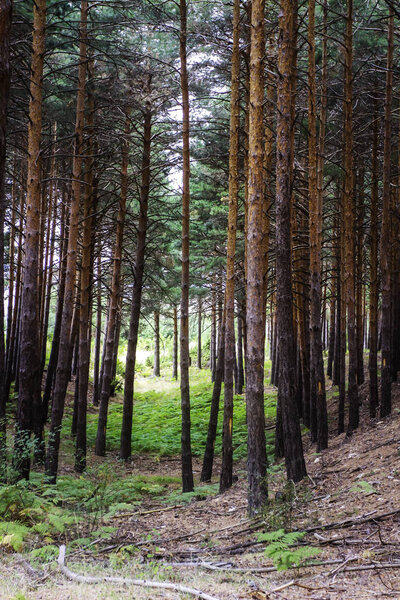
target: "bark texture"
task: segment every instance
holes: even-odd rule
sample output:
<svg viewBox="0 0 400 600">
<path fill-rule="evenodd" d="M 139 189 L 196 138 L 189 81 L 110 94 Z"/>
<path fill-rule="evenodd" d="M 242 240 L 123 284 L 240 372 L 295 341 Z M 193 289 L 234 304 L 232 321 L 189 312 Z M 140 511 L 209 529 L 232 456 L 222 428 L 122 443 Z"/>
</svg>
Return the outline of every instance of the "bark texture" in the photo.
<svg viewBox="0 0 400 600">
<path fill-rule="evenodd" d="M 0 481 L 4 480 L 6 475 L 4 470 L 6 445 L 6 427 L 5 412 L 8 393 L 6 396 L 6 359 L 4 339 L 4 232 L 5 208 L 5 172 L 6 150 L 6 137 L 7 115 L 10 79 L 10 37 L 12 14 L 12 0 L 0 0 Z M 12 301 L 9 296 L 9 303 Z"/>
<path fill-rule="evenodd" d="M 393 59 L 394 17 L 393 8 L 390 9 L 388 32 L 385 110 L 384 125 L 384 147 L 382 217 L 381 242 L 380 252 L 381 272 L 382 304 L 381 339 L 382 352 L 381 357 L 382 361 L 381 372 L 381 400 L 380 415 L 382 419 L 391 413 L 391 387 L 392 383 L 391 342 L 392 313 L 391 308 L 391 198 L 390 182 L 391 172 L 390 162 L 391 158 L 391 124 L 393 73 Z"/>
<path fill-rule="evenodd" d="M 64 411 L 65 397 L 70 374 L 70 367 L 71 343 L 70 334 L 73 317 L 78 243 L 79 216 L 81 196 L 81 186 L 85 93 L 86 67 L 86 45 L 88 1 L 82 0 L 81 5 L 80 38 L 80 61 L 78 69 L 78 84 L 75 131 L 75 143 L 72 174 L 72 196 L 70 209 L 65 288 L 57 366 L 52 397 L 52 407 L 51 422 L 45 470 L 47 481 L 54 484 L 57 478 L 61 423 Z"/>
<path fill-rule="evenodd" d="M 30 462 L 29 440 L 32 430 L 38 443 L 41 444 L 42 436 L 39 328 L 39 293 L 38 284 L 41 182 L 41 170 L 40 149 L 42 122 L 42 100 L 46 18 L 46 0 L 39 0 L 34 6 L 29 115 L 28 138 L 28 160 L 26 218 L 23 268 L 24 272 L 22 291 L 20 323 L 21 328 L 19 341 L 20 351 L 18 380 L 19 386 L 17 421 L 15 440 L 14 465 L 18 477 L 29 478 Z"/>
<path fill-rule="evenodd" d="M 293 52 L 292 48 L 293 38 L 293 26 L 297 9 L 295 0 L 282 0 L 279 24 L 278 49 L 277 130 L 276 199 L 276 255 L 278 352 L 279 360 L 278 394 L 281 407 L 285 460 L 288 479 L 296 482 L 301 480 L 306 474 L 296 399 L 296 362 L 293 320 L 292 271 L 291 258 L 291 200 L 292 196 L 291 177 L 293 158 L 291 148 L 292 117 L 291 110 L 292 78 Z"/>
<path fill-rule="evenodd" d="M 120 458 L 126 460 L 131 456 L 131 441 L 135 366 L 142 293 L 147 231 L 151 165 L 150 161 L 151 151 L 151 138 L 152 116 L 150 100 L 148 96 L 145 103 L 144 120 L 142 167 L 140 197 L 140 209 L 137 236 L 133 287 L 127 352 L 125 374 L 123 412 L 123 418 L 121 431 L 120 452 Z M 151 80 L 149 76 L 148 85 L 148 95 L 150 92 Z"/>
<path fill-rule="evenodd" d="M 187 52 L 186 48 L 187 38 L 187 11 L 186 0 L 180 0 L 180 71 L 183 119 L 182 128 L 183 152 L 183 176 L 182 199 L 182 261 L 180 333 L 180 361 L 181 379 L 180 383 L 182 424 L 181 437 L 182 479 L 182 486 L 183 492 L 191 492 L 194 488 L 192 466 L 190 406 L 189 371 L 189 229 L 190 215 L 189 211 L 190 199 L 190 159 L 189 136 L 189 99 L 187 65 Z"/>
<path fill-rule="evenodd" d="M 265 49 L 264 20 L 265 0 L 253 0 L 251 17 L 249 130 L 248 185 L 247 229 L 246 242 L 247 279 L 246 290 L 247 305 L 246 310 L 247 342 L 246 391 L 248 434 L 248 512 L 253 515 L 267 502 L 268 494 L 266 469 L 267 465 L 265 431 L 264 400 L 264 358 L 265 324 L 263 315 L 264 311 L 264 278 L 263 235 L 264 180 L 263 167 L 264 160 L 263 119 L 264 89 L 264 65 L 263 61 Z"/>
<path fill-rule="evenodd" d="M 231 84 L 230 119 L 229 166 L 229 198 L 227 248 L 225 299 L 225 319 L 224 406 L 222 451 L 222 463 L 220 479 L 220 493 L 232 486 L 233 454 L 232 438 L 233 424 L 233 396 L 235 352 L 234 313 L 236 235 L 239 180 L 238 162 L 240 111 L 239 97 L 240 69 L 239 38 L 240 34 L 240 0 L 234 0 L 233 11 L 233 38 Z"/>
</svg>

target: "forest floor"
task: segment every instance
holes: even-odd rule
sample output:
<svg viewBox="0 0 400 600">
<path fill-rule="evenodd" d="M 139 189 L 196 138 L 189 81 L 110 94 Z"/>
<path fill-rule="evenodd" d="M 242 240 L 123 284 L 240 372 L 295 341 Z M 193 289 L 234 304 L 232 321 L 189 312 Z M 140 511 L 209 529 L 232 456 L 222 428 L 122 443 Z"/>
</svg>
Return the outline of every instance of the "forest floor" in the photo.
<svg viewBox="0 0 400 600">
<path fill-rule="evenodd" d="M 294 487 L 286 485 L 283 466 L 273 466 L 269 475 L 269 505 L 259 519 L 251 520 L 247 517 L 246 478 L 245 461 L 241 459 L 235 463 L 236 481 L 231 490 L 221 496 L 217 494 L 217 474 L 211 485 L 197 487 L 193 494 L 183 495 L 179 493 L 180 462 L 177 456 L 155 457 L 144 454 L 135 455 L 124 476 L 139 476 L 166 489 L 156 497 L 150 491 L 128 510 L 124 508 L 99 520 L 95 527 L 105 526 L 112 533 L 81 545 L 74 545 L 67 554 L 68 569 L 83 576 L 133 578 L 172 583 L 197 589 L 215 599 L 226 600 L 302 599 L 325 600 L 385 598 L 400 596 L 400 384 L 393 385 L 393 414 L 388 420 L 371 422 L 368 414 L 367 383 L 360 390 L 362 399 L 360 428 L 350 437 L 332 435 L 328 450 L 317 455 L 304 435 L 308 478 Z M 54 560 L 43 561 L 32 570 L 30 556 L 4 552 L 0 557 L 0 598 L 20 600 L 65 600 L 80 597 L 86 599 L 176 599 L 197 597 L 180 591 L 134 586 L 125 582 L 79 583 L 67 579 Z M 258 539 L 263 532 L 276 532 L 282 529 L 306 533 L 289 549 L 289 539 L 283 533 L 273 534 L 281 545 L 282 552 L 273 554 L 274 562 L 265 554 L 272 542 Z M 300 560 L 311 548 L 319 549 L 309 566 L 277 571 L 274 563 Z M 336 387 L 328 391 L 331 431 L 335 431 Z M 194 461 L 194 479 L 199 479 L 201 462 L 197 457 Z M 214 470 L 218 474 L 218 459 Z"/>
</svg>

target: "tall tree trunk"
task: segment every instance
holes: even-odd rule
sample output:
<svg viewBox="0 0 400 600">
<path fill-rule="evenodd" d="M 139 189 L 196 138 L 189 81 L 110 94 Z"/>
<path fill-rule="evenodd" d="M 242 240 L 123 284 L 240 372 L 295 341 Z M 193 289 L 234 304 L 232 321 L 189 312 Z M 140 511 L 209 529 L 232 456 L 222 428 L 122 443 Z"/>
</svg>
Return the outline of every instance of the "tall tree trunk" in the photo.
<svg viewBox="0 0 400 600">
<path fill-rule="evenodd" d="M 104 357 L 99 410 L 98 426 L 96 439 L 95 452 L 97 456 L 105 456 L 106 450 L 106 433 L 109 401 L 111 390 L 111 384 L 113 377 L 113 358 L 115 346 L 116 331 L 117 327 L 118 309 L 121 291 L 121 266 L 123 250 L 124 227 L 125 223 L 128 180 L 128 164 L 129 160 L 128 139 L 130 131 L 130 115 L 126 115 L 122 146 L 121 185 L 115 242 L 113 256 L 113 265 L 111 290 L 105 339 L 105 353 Z"/>
<path fill-rule="evenodd" d="M 223 315 L 221 332 L 219 340 L 218 356 L 210 408 L 210 412 L 205 452 L 204 453 L 202 468 L 200 479 L 201 483 L 211 481 L 215 448 L 215 444 L 218 421 L 219 406 L 224 369 L 225 359 L 224 361 L 225 343 L 224 339 L 225 337 L 225 315 Z"/>
<path fill-rule="evenodd" d="M 378 305 L 379 291 L 378 268 L 378 241 L 379 237 L 378 224 L 378 189 L 379 185 L 378 176 L 378 158 L 379 124 L 377 102 L 375 99 L 373 127 L 372 152 L 371 179 L 370 236 L 370 294 L 369 311 L 370 323 L 369 346 L 369 410 L 371 418 L 375 418 L 379 402 L 378 395 L 378 368 L 377 361 L 378 339 Z"/>
<path fill-rule="evenodd" d="M 5 368 L 10 354 L 11 342 L 12 322 L 14 303 L 15 264 L 15 249 L 16 227 L 16 218 L 18 195 L 17 188 L 16 159 L 14 155 L 12 190 L 12 209 L 10 229 L 9 256 L 9 279 L 8 294 L 7 321 L 5 355 Z M 4 395 L 6 391 L 6 367 L 0 376 L 0 389 L 2 389 Z M 0 189 L 3 188 L 1 193 L 3 198 L 5 197 L 4 192 L 4 167 L 0 166 L 3 171 L 3 175 L 1 175 Z M 0 217 L 3 221 L 2 227 L 4 228 L 4 216 Z M 6 139 L 4 133 L 4 141 L 2 144 L 6 145 Z M 4 241 L 1 237 L 1 243 L 4 247 Z M 3 256 L 0 260 L 4 262 L 4 249 Z M 0 284 L 4 287 L 4 280 Z M 4 234 L 0 231 L 0 237 Z M 4 156 L 1 160 L 6 161 Z M 4 263 L 2 272 L 4 274 Z M 4 378 L 1 383 L 2 374 Z M 18 296 L 16 291 L 15 296 Z M 2 310 L 0 305 L 0 312 Z M 0 339 L 0 345 L 2 343 Z"/>
<path fill-rule="evenodd" d="M 183 177 L 182 200 L 182 239 L 181 318 L 180 341 L 180 361 L 181 379 L 180 383 L 181 395 L 182 428 L 181 435 L 182 481 L 183 492 L 190 492 L 194 489 L 192 466 L 190 406 L 189 367 L 189 229 L 190 215 L 189 211 L 190 197 L 190 159 L 189 136 L 189 100 L 186 47 L 187 35 L 187 11 L 186 0 L 180 0 L 180 68 L 183 119 L 182 128 L 183 150 Z"/>
<path fill-rule="evenodd" d="M 21 304 L 21 330 L 20 337 L 19 390 L 14 461 L 17 477 L 29 479 L 30 463 L 29 440 L 32 430 L 35 437 L 36 446 L 40 446 L 42 441 L 41 402 L 39 329 L 39 301 L 38 278 L 39 257 L 40 203 L 41 199 L 40 186 L 41 171 L 40 148 L 42 120 L 43 67 L 44 63 L 46 16 L 46 0 L 38 0 L 34 6 L 29 116 L 28 137 L 28 164 L 24 264 L 24 273 Z"/>
<path fill-rule="evenodd" d="M 160 319 L 160 315 L 158 311 L 154 311 L 154 363 L 153 374 L 156 378 L 160 376 Z"/>
<path fill-rule="evenodd" d="M 317 452 L 327 448 L 328 442 L 328 428 L 322 342 L 321 319 L 321 258 L 322 236 L 322 187 L 318 190 L 317 169 L 317 142 L 316 119 L 316 86 L 315 63 L 315 0 L 309 0 L 308 5 L 308 132 L 308 171 L 309 213 L 310 247 L 310 362 L 311 368 L 310 372 L 312 393 L 316 397 L 317 429 Z"/>
<path fill-rule="evenodd" d="M 233 9 L 233 38 L 231 84 L 230 119 L 229 168 L 229 199 L 227 245 L 225 304 L 224 394 L 224 409 L 222 447 L 222 463 L 220 479 L 220 492 L 227 490 L 232 484 L 233 454 L 232 438 L 233 424 L 233 382 L 235 341 L 234 328 L 235 263 L 237 216 L 239 180 L 238 161 L 240 114 L 239 94 L 240 74 L 240 4 L 239 0 L 234 0 Z"/>
<path fill-rule="evenodd" d="M 295 0 L 282 0 L 279 24 L 278 51 L 277 137 L 276 216 L 276 256 L 278 342 L 279 364 L 278 394 L 282 412 L 282 422 L 286 468 L 288 479 L 296 482 L 301 480 L 306 474 L 300 427 L 296 402 L 296 363 L 293 321 L 292 275 L 291 256 L 291 174 L 293 157 L 291 151 L 291 141 L 292 119 L 291 111 L 292 79 L 292 62 L 293 25 L 297 8 Z"/>
<path fill-rule="evenodd" d="M 262 225 L 263 219 L 264 173 L 263 175 L 264 153 L 263 133 L 264 75 L 264 65 L 263 61 L 265 48 L 264 35 L 264 18 L 265 4 L 264 0 L 253 0 L 251 18 L 250 73 L 249 140 L 247 234 L 246 240 L 247 254 L 246 316 L 247 332 L 246 400 L 247 404 L 248 439 L 248 510 L 251 515 L 261 509 L 268 499 L 267 476 L 266 470 L 267 466 L 264 406 L 264 348 L 265 336 L 264 270 L 265 266 L 263 252 L 264 233 Z"/>
<path fill-rule="evenodd" d="M 215 378 L 216 365 L 217 359 L 217 351 L 216 347 L 217 341 L 216 315 L 216 277 L 214 274 L 212 286 L 211 311 L 211 323 L 210 346 L 210 361 L 211 377 L 211 381 L 214 382 Z"/>
<path fill-rule="evenodd" d="M 86 68 L 86 45 L 88 0 L 82 0 L 81 4 L 80 31 L 80 61 L 78 69 L 78 83 L 75 130 L 75 143 L 72 174 L 72 196 L 70 210 L 65 289 L 63 311 L 60 334 L 60 339 L 56 372 L 52 397 L 52 410 L 50 432 L 46 462 L 46 478 L 49 483 L 55 483 L 57 477 L 60 434 L 66 394 L 69 378 L 70 332 L 73 315 L 73 304 L 76 274 L 81 183 L 83 141 L 85 92 Z"/>
<path fill-rule="evenodd" d="M 345 71 L 344 98 L 344 162 L 345 174 L 343 200 L 344 206 L 344 230 L 345 242 L 344 246 L 345 254 L 345 281 L 348 336 L 349 364 L 348 379 L 348 390 L 347 394 L 349 407 L 349 416 L 348 429 L 349 433 L 358 427 L 359 421 L 359 411 L 357 377 L 357 347 L 355 303 L 355 270 L 354 237 L 355 223 L 353 205 L 354 184 L 353 177 L 353 147 L 352 86 L 353 36 L 352 30 L 353 24 L 353 0 L 347 0 L 347 10 L 345 44 L 344 50 L 345 56 L 344 67 Z"/>
<path fill-rule="evenodd" d="M 381 250 L 380 254 L 381 268 L 382 308 L 381 333 L 382 339 L 381 398 L 380 417 L 384 418 L 391 413 L 392 358 L 391 353 L 391 228 L 391 213 L 390 209 L 391 199 L 390 181 L 391 171 L 391 121 L 393 74 L 393 48 L 394 26 L 394 11 L 390 8 L 388 31 L 388 39 L 386 81 L 385 115 L 384 120 L 384 152 L 383 175 L 383 195 L 381 241 Z"/>
<path fill-rule="evenodd" d="M 53 333 L 53 337 L 50 355 L 47 369 L 46 378 L 43 396 L 43 403 L 42 416 L 44 425 L 47 421 L 49 404 L 54 382 L 58 359 L 62 317 L 66 278 L 67 258 L 68 232 L 68 223 L 69 219 L 66 215 L 66 206 L 65 202 L 66 198 L 65 190 L 64 188 L 62 199 L 61 226 L 59 251 L 60 258 L 58 296 Z"/>
<path fill-rule="evenodd" d="M 90 342 L 91 303 L 93 232 L 94 178 L 94 128 L 95 106 L 93 93 L 89 85 L 88 90 L 88 114 L 87 118 L 88 144 L 88 156 L 86 160 L 85 185 L 83 216 L 82 259 L 80 277 L 80 304 L 79 327 L 79 348 L 78 373 L 76 385 L 78 390 L 77 409 L 76 447 L 75 456 L 75 471 L 82 473 L 86 467 L 86 458 L 87 442 L 86 437 L 87 403 L 90 361 Z M 88 74 L 91 79 L 93 75 L 93 64 L 91 60 L 88 65 Z"/>
<path fill-rule="evenodd" d="M 6 151 L 6 133 L 10 75 L 9 51 L 10 47 L 10 36 L 12 13 L 12 0 L 0 0 L 0 481 L 4 481 L 6 477 L 6 404 L 8 393 L 6 397 L 6 360 L 4 338 L 4 229 L 6 200 L 5 195 L 5 173 Z M 9 294 L 9 303 L 11 298 Z"/>
<path fill-rule="evenodd" d="M 197 344 L 197 368 L 200 369 L 202 368 L 202 301 L 200 296 L 199 295 L 198 302 L 198 321 Z"/>
<path fill-rule="evenodd" d="M 15 365 L 18 352 L 18 335 L 21 295 L 22 254 L 23 238 L 23 226 L 24 206 L 25 204 L 22 189 L 20 189 L 19 216 L 20 214 L 18 229 L 19 229 L 16 272 L 15 281 L 15 296 L 13 304 L 12 323 L 8 347 L 5 382 L 5 389 L 4 393 L 5 403 L 8 399 L 11 385 L 11 381 L 15 378 L 16 372 Z"/>
<path fill-rule="evenodd" d="M 177 308 L 174 304 L 173 311 L 173 354 L 172 375 L 173 379 L 178 380 L 178 325 Z"/>
<path fill-rule="evenodd" d="M 41 373 L 43 373 L 45 367 L 47 346 L 47 339 L 50 311 L 51 297 L 53 285 L 54 254 L 56 233 L 57 217 L 57 204 L 56 189 L 55 192 L 53 211 L 51 222 L 51 233 L 49 230 L 50 244 L 47 265 L 47 287 L 45 295 L 43 310 L 42 346 L 41 365 Z"/>
<path fill-rule="evenodd" d="M 134 284 L 132 294 L 128 344 L 126 362 L 124 389 L 123 416 L 121 431 L 120 452 L 120 458 L 126 460 L 131 456 L 131 444 L 135 364 L 141 304 L 146 243 L 148 215 L 148 207 L 150 184 L 151 131 L 152 123 L 152 114 L 149 96 L 145 103 L 142 166 L 140 197 L 140 209 L 137 236 L 134 275 Z M 149 75 L 148 94 L 150 94 L 150 86 L 151 80 Z"/>
<path fill-rule="evenodd" d="M 98 407 L 99 401 L 100 387 L 99 383 L 100 379 L 100 362 L 101 340 L 102 312 L 101 278 L 101 257 L 100 250 L 97 258 L 97 287 L 96 326 L 95 348 L 94 353 L 94 368 L 93 391 L 93 405 Z"/>
<path fill-rule="evenodd" d="M 358 176 L 358 191 L 357 196 L 358 204 L 356 213 L 357 215 L 357 244 L 356 267 L 357 271 L 356 282 L 356 321 L 357 343 L 357 381 L 358 385 L 364 384 L 364 364 L 363 360 L 364 338 L 364 324 L 363 301 L 363 281 L 364 271 L 363 267 L 364 249 L 364 168 L 360 166 Z"/>
<path fill-rule="evenodd" d="M 238 367 L 237 374 L 237 378 L 235 382 L 235 394 L 240 395 L 243 393 L 244 379 L 243 356 L 243 319 L 241 311 L 239 309 L 237 320 L 237 361 Z"/>
<path fill-rule="evenodd" d="M 344 194 L 342 194 L 340 222 L 340 295 L 339 299 L 340 303 L 340 327 L 338 328 L 339 342 L 339 393 L 338 416 L 338 434 L 344 433 L 345 424 L 345 407 L 346 385 L 346 296 L 345 273 L 345 251 L 344 198 Z"/>
</svg>

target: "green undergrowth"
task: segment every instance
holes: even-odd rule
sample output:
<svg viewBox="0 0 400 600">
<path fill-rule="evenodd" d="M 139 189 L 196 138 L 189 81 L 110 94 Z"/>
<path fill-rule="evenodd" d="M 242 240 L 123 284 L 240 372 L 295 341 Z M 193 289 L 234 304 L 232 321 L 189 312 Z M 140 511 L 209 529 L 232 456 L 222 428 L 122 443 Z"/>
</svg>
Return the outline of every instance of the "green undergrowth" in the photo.
<svg viewBox="0 0 400 600">
<path fill-rule="evenodd" d="M 309 559 L 315 558 L 321 551 L 319 548 L 306 545 L 302 546 L 297 544 L 304 538 L 306 532 L 285 532 L 283 528 L 272 532 L 259 534 L 258 541 L 269 543 L 264 550 L 265 553 L 273 562 L 278 571 L 286 570 L 295 566 L 298 567 L 308 564 Z"/>
<path fill-rule="evenodd" d="M 149 453 L 160 456 L 176 455 L 180 453 L 181 419 L 179 383 L 158 379 L 148 379 L 137 386 L 138 390 L 135 394 L 134 405 L 132 439 L 132 454 Z M 203 456 L 205 447 L 213 385 L 209 380 L 209 373 L 197 372 L 191 377 L 191 431 L 192 451 L 194 456 Z M 247 441 L 246 408 L 244 396 L 234 396 L 233 448 L 235 460 L 245 458 L 247 454 Z M 107 449 L 112 452 L 119 449 L 123 406 L 119 397 L 110 403 L 107 427 Z M 267 419 L 273 419 L 276 414 L 276 394 L 265 395 L 265 411 Z M 88 420 L 88 445 L 94 445 L 97 427 L 97 414 L 90 414 Z M 223 409 L 223 393 L 222 391 L 215 454 L 221 453 L 221 440 Z M 273 455 L 273 433 L 267 431 L 268 454 Z M 71 417 L 66 420 L 65 428 L 70 427 Z"/>
<path fill-rule="evenodd" d="M 127 475 L 108 462 L 99 467 L 89 470 L 80 477 L 69 475 L 59 476 L 55 486 L 50 486 L 43 483 L 43 475 L 32 472 L 30 481 L 0 486 L 0 548 L 9 551 L 20 551 L 35 548 L 34 555 L 41 552 L 42 544 L 51 552 L 55 543 L 66 540 L 70 548 L 91 543 L 94 538 L 107 539 L 116 529 L 108 524 L 115 514 L 122 511 L 134 511 L 146 496 L 163 496 L 180 485 L 180 479 L 173 477 Z"/>
</svg>

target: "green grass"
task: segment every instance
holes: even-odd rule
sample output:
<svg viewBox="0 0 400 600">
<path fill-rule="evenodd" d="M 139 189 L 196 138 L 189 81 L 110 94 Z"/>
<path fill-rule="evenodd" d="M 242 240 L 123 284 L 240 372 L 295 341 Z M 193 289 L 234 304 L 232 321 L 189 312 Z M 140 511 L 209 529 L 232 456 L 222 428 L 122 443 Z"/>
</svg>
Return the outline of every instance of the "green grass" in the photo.
<svg viewBox="0 0 400 600">
<path fill-rule="evenodd" d="M 161 456 L 175 455 L 180 453 L 181 420 L 179 383 L 161 378 L 140 378 L 136 385 L 134 404 L 132 439 L 132 454 L 149 453 Z M 213 385 L 209 379 L 209 371 L 203 370 L 191 369 L 191 428 L 192 450 L 194 456 L 202 456 L 205 446 Z M 247 437 L 245 396 L 234 396 L 233 446 L 235 459 L 245 458 L 247 451 L 246 443 Z M 107 449 L 112 452 L 119 449 L 122 418 L 122 402 L 120 398 L 110 402 L 107 429 Z M 88 446 L 94 446 L 97 427 L 97 414 L 90 414 L 88 418 Z M 276 414 L 276 394 L 270 394 L 265 397 L 265 408 L 266 418 L 274 418 Z M 221 397 L 216 445 L 215 449 L 217 454 L 221 452 L 221 439 L 223 408 L 223 391 Z M 63 425 L 65 437 L 68 437 L 71 424 L 70 412 Z M 268 440 L 270 447 L 273 440 L 272 432 Z M 269 446 L 269 454 L 273 451 Z"/>
</svg>

